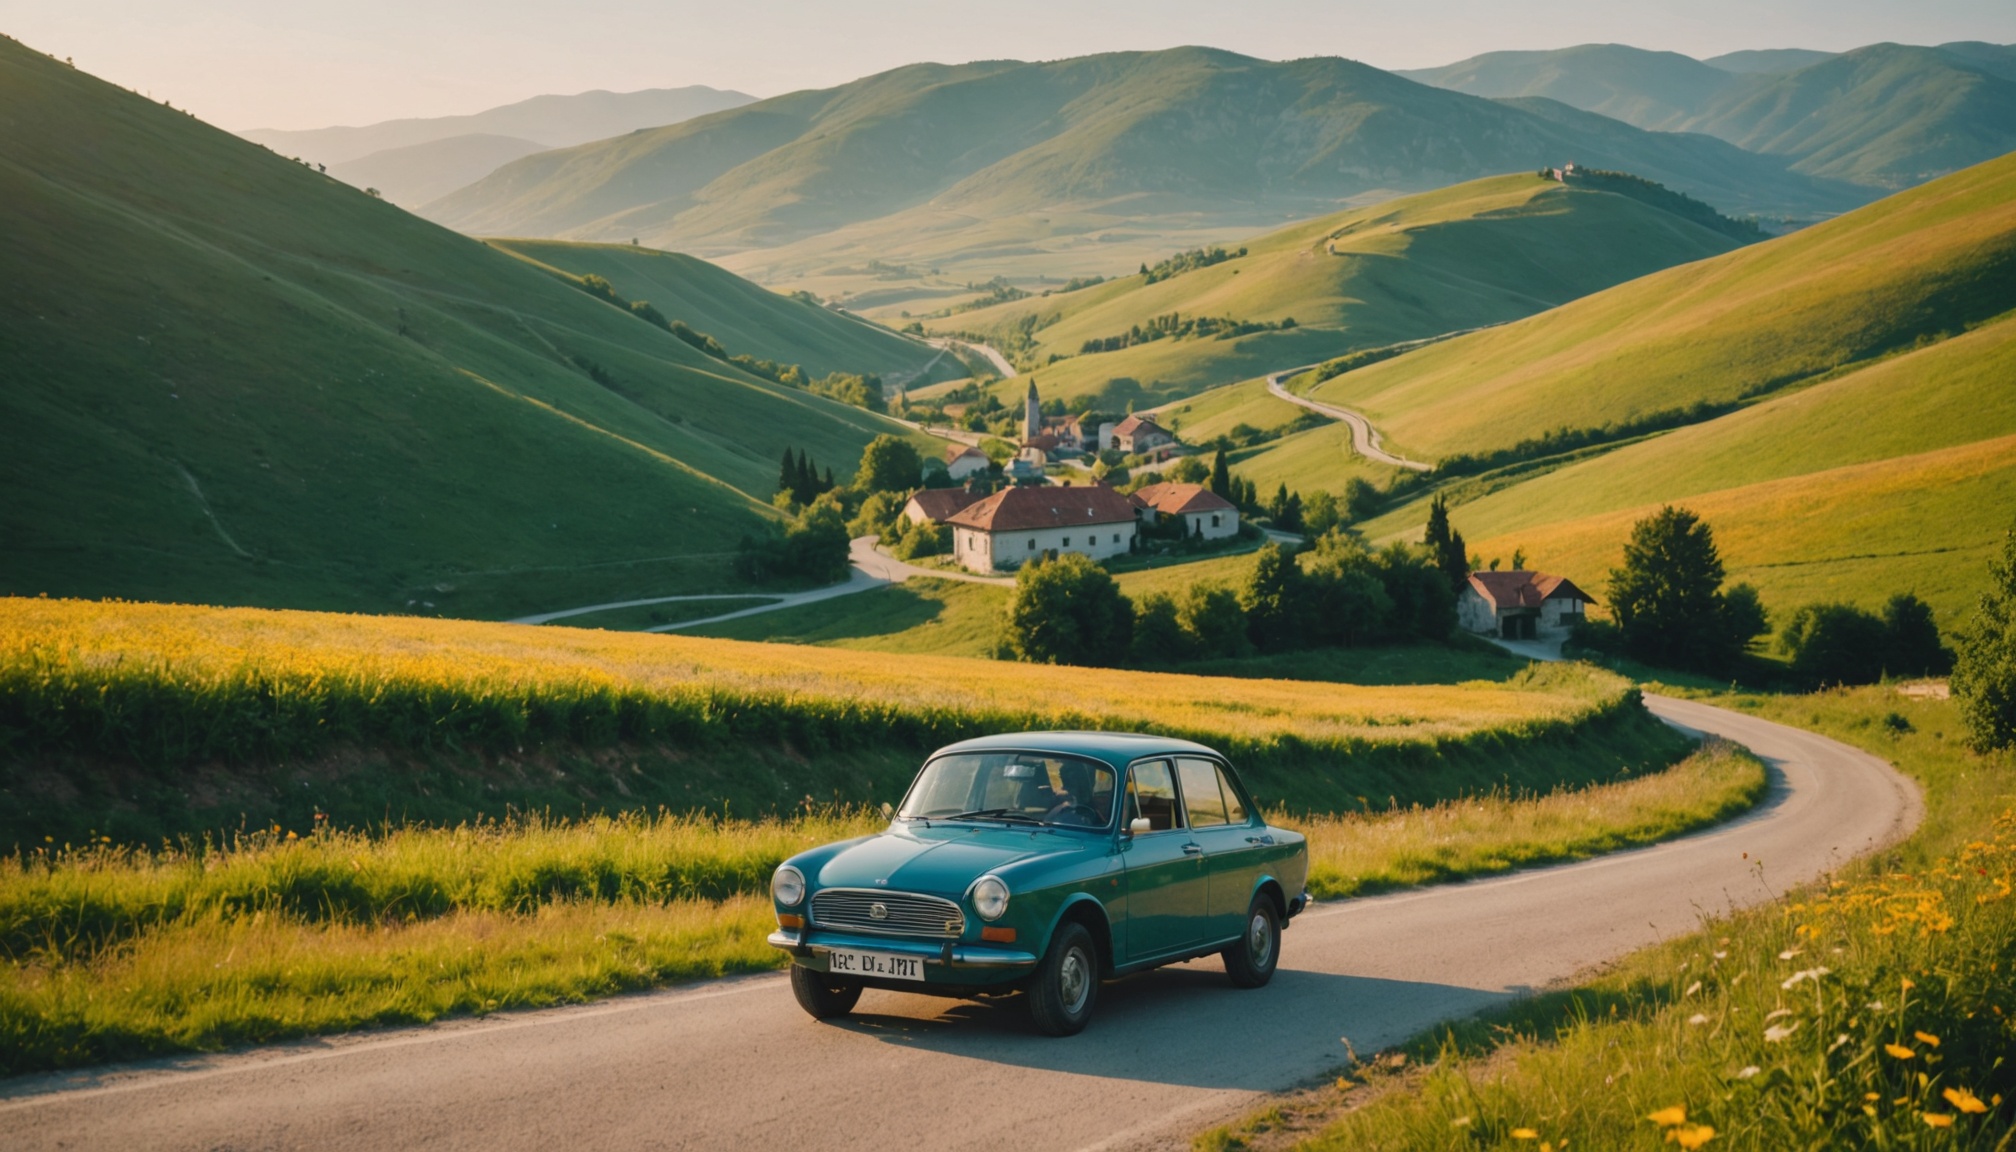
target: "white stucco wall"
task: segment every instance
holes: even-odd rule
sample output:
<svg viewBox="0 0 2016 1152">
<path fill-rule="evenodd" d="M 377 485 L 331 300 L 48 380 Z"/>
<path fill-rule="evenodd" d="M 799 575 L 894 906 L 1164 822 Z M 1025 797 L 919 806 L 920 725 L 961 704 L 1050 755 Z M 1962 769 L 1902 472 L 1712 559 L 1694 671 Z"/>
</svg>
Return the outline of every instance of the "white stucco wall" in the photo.
<svg viewBox="0 0 2016 1152">
<path fill-rule="evenodd" d="M 1202 539 L 1211 540 L 1226 538 L 1238 534 L 1239 514 L 1236 509 L 1217 512 L 1200 512 L 1183 514 L 1186 535 L 1196 536 L 1201 533 Z M 1211 522 L 1215 519 L 1219 522 L 1215 525 Z"/>
<path fill-rule="evenodd" d="M 1136 526 L 1131 522 L 1090 525 L 1082 528 L 992 533 L 956 526 L 954 536 L 955 556 L 964 568 L 977 572 L 989 572 L 1014 569 L 1030 559 L 1049 551 L 1081 553 L 1097 560 L 1124 554 L 1131 550 Z"/>
<path fill-rule="evenodd" d="M 954 480 L 963 480 L 977 473 L 985 472 L 991 463 L 983 457 L 962 456 L 948 465 L 948 473 Z"/>
</svg>

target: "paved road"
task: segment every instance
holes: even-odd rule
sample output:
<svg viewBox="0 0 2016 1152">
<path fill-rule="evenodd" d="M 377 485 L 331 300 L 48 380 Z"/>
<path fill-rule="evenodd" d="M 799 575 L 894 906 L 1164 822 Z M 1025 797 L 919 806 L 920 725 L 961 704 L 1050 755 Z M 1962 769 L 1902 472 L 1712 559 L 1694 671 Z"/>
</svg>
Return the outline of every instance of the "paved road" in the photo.
<svg viewBox="0 0 2016 1152">
<path fill-rule="evenodd" d="M 1314 908 L 1287 933 L 1281 972 L 1265 990 L 1233 990 L 1214 960 L 1161 971 L 1109 986 L 1089 1031 L 1065 1041 L 1034 1036 L 1015 1009 L 870 991 L 850 1022 L 818 1025 L 799 1013 L 781 977 L 769 974 L 555 1010 L 76 1076 L 27 1079 L 0 1087 L 0 1145 L 12 1149 L 546 1148 L 1067 1149 L 1166 1147 L 1251 1105 L 1255 1095 L 1323 1074 L 1355 1050 L 1369 1054 L 1449 1017 L 1474 1012 L 1695 926 L 1703 915 L 1764 900 L 1909 832 L 1921 814 L 1916 790 L 1875 757 L 1822 737 L 1699 704 L 1654 698 L 1650 706 L 1670 721 L 1745 742 L 1773 764 L 1776 788 L 1759 810 L 1710 832 L 1585 863 Z"/>
<path fill-rule="evenodd" d="M 1011 362 L 1000 352 L 990 345 L 946 337 L 929 337 L 926 342 L 941 349 L 948 349 L 956 345 L 978 354 L 987 359 L 1004 379 L 1014 379 L 1017 373 Z"/>
<path fill-rule="evenodd" d="M 1271 374 L 1266 378 L 1269 392 L 1284 401 L 1346 423 L 1352 430 L 1354 450 L 1369 459 L 1396 467 L 1423 472 L 1430 471 L 1434 465 L 1408 460 L 1385 452 L 1381 446 L 1381 437 L 1364 416 L 1353 411 L 1308 399 L 1288 391 L 1281 382 L 1286 378 L 1307 370 L 1311 365 Z"/>
</svg>

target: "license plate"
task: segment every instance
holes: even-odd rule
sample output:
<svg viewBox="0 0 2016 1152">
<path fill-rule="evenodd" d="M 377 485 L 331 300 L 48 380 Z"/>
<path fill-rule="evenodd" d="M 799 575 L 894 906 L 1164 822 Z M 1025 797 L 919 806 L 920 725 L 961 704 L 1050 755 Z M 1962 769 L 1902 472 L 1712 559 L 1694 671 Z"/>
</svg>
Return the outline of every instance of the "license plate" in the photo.
<svg viewBox="0 0 2016 1152">
<path fill-rule="evenodd" d="M 846 950 L 832 950 L 827 953 L 829 973 L 836 975 L 864 976 L 919 981 L 924 979 L 922 958 L 877 952 Z"/>
</svg>

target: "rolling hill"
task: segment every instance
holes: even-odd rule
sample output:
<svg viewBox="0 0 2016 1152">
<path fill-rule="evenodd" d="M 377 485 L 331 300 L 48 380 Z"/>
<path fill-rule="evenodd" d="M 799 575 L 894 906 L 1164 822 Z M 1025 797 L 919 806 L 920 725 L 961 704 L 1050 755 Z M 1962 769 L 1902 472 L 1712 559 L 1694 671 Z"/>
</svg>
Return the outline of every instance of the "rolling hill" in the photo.
<svg viewBox="0 0 2016 1152">
<path fill-rule="evenodd" d="M 508 162 L 547 149 L 547 145 L 517 137 L 471 133 L 376 152 L 329 166 L 330 174 L 357 188 L 377 188 L 387 200 L 410 209 L 472 183 Z"/>
<path fill-rule="evenodd" d="M 1480 180 L 1323 217 L 1244 241 L 1217 262 L 1164 277 L 1162 267 L 1068 293 L 1032 297 L 929 321 L 927 330 L 980 332 L 1002 347 L 1014 348 L 1050 397 L 1078 398 L 1116 412 L 1133 400 L 1144 408 L 1224 383 L 1368 348 L 1514 320 L 1647 273 L 1731 251 L 1748 232 L 1696 202 L 1693 220 L 1656 201 L 1656 189 L 1626 180 L 1614 185 L 1647 198 L 1523 174 Z M 1169 314 L 1271 324 L 1294 320 L 1294 327 L 1223 338 L 1162 338 L 1111 351 L 1083 352 L 1088 342 L 1127 333 Z"/>
<path fill-rule="evenodd" d="M 964 377 L 962 365 L 922 342 L 801 298 L 772 292 L 696 257 L 635 246 L 511 239 L 491 241 L 492 247 L 576 276 L 601 275 L 626 299 L 646 301 L 697 329 L 715 337 L 733 353 L 760 349 L 763 357 L 800 365 L 815 377 L 834 372 L 874 372 L 893 382 L 918 383 Z"/>
<path fill-rule="evenodd" d="M 1749 53 L 1709 62 L 1614 44 L 1592 44 L 1551 51 L 1491 53 L 1444 67 L 1402 73 L 1423 83 L 1491 98 L 1546 98 L 1653 130 L 1710 134 L 1750 151 L 1787 158 L 1800 173 L 1887 189 L 1904 187 L 2016 150 L 2016 48 L 1970 41 L 1931 47 L 1878 44 L 1839 54 L 1800 52 Z"/>
<path fill-rule="evenodd" d="M 251 129 L 239 134 L 284 155 L 329 165 L 350 162 L 376 153 L 472 134 L 522 138 L 550 148 L 570 146 L 646 128 L 674 124 L 697 116 L 750 103 L 756 99 L 743 93 L 697 86 L 618 93 L 597 90 L 573 95 L 545 95 L 467 115 L 401 119 L 363 126 L 345 126 L 303 130 Z"/>
<path fill-rule="evenodd" d="M 1230 237 L 1372 199 L 1565 160 L 1641 174 L 1731 211 L 1832 211 L 1867 199 L 1861 192 L 1787 172 L 1783 164 L 1704 137 L 1648 133 L 1608 119 L 1573 122 L 1422 85 L 1352 61 L 1323 57 L 1275 64 L 1216 50 L 1185 48 L 1034 63 L 1006 61 L 906 67 L 827 90 L 793 93 L 669 127 L 527 157 L 424 209 L 431 218 L 468 233 L 627 241 L 733 257 L 728 266 L 771 283 L 867 260 L 996 271 L 1017 260 L 1068 275 L 1081 268 L 1110 274 L 1119 260 L 1168 250 L 1170 235 Z"/>
<path fill-rule="evenodd" d="M 1393 446 L 1431 455 L 1503 449 L 1546 430 L 1617 424 L 1618 441 L 1577 450 L 1571 438 L 1513 456 L 1537 457 L 1476 476 L 1442 479 L 1455 524 L 1487 560 L 1523 547 L 1535 567 L 1567 573 L 1597 594 L 1634 521 L 1667 502 L 1682 503 L 1710 520 L 1735 577 L 1756 583 L 1775 612 L 1835 597 L 1875 607 L 1894 592 L 1917 591 L 1951 624 L 1963 614 L 1985 576 L 1985 562 L 2016 510 L 2016 201 L 2016 155 L 1942 178 L 1804 231 L 1629 282 L 1519 322 L 1440 343 L 1320 382 L 1313 394 L 1371 413 Z M 1361 526 L 1375 540 L 1417 533 L 1427 511 L 1420 498 Z M 1281 473 L 1288 455 L 1329 428 L 1268 444 L 1240 465 L 1255 478 Z M 1670 432 L 1634 435 L 1629 422 L 1694 406 Z M 1334 486 L 1312 457 L 1284 478 L 1294 487 Z"/>
<path fill-rule="evenodd" d="M 0 266 L 0 491 L 0 591 L 488 615 L 718 583 L 736 538 L 763 523 L 780 453 L 799 447 L 844 473 L 869 438 L 901 427 L 868 413 L 746 375 L 521 259 L 448 231 L 188 116 L 107 84 L 9 40 L 0 41 Z"/>
</svg>

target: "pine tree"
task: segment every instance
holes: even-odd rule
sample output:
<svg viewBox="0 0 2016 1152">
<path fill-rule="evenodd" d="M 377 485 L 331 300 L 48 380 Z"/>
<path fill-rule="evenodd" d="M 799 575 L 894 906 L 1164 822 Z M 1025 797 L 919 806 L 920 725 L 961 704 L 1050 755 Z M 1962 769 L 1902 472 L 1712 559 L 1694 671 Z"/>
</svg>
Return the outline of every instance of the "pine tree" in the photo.
<svg viewBox="0 0 2016 1152">
<path fill-rule="evenodd" d="M 795 500 L 797 472 L 795 456 L 792 449 L 787 447 L 784 452 L 776 491 L 792 493 Z"/>
<path fill-rule="evenodd" d="M 1215 495 L 1230 500 L 1234 495 L 1227 457 L 1223 449 L 1219 449 L 1215 455 L 1209 482 L 1209 488 Z"/>
<path fill-rule="evenodd" d="M 1459 589 L 1464 586 L 1471 570 L 1464 541 L 1451 525 L 1444 497 L 1438 495 L 1431 502 L 1428 520 L 1424 535 L 1424 542 L 1437 569 L 1443 573 L 1452 588 Z"/>
</svg>

